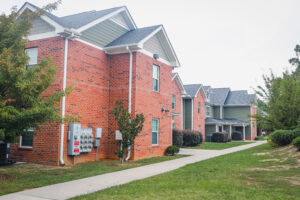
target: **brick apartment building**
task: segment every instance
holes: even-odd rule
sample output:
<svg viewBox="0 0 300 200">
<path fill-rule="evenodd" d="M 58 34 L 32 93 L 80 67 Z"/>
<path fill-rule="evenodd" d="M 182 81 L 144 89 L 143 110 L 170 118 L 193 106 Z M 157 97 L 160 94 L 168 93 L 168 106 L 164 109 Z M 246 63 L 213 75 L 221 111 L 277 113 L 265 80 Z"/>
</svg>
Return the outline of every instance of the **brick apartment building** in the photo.
<svg viewBox="0 0 300 200">
<path fill-rule="evenodd" d="M 99 148 L 91 148 L 91 152 L 73 156 L 68 155 L 68 138 L 69 124 L 57 124 L 53 123 L 46 126 L 33 137 L 20 137 L 20 143 L 12 146 L 11 156 L 18 160 L 53 165 L 79 163 L 104 159 L 114 159 L 117 146 L 115 138 L 116 123 L 110 111 L 114 106 L 116 100 L 123 100 L 132 114 L 143 113 L 146 119 L 143 130 L 136 139 L 130 159 L 138 159 L 163 155 L 167 147 L 172 144 L 172 70 L 180 65 L 173 48 L 162 25 L 141 28 L 137 28 L 126 7 L 117 7 L 105 10 L 85 12 L 68 16 L 60 17 L 47 13 L 39 18 L 34 19 L 33 24 L 28 37 L 29 41 L 26 50 L 30 58 L 28 68 L 32 67 L 41 60 L 51 56 L 58 69 L 55 81 L 46 93 L 56 90 L 61 90 L 70 85 L 74 86 L 73 92 L 61 101 L 62 117 L 68 115 L 81 116 L 80 123 L 82 128 L 92 128 L 93 140 L 95 139 L 95 128 L 102 128 L 102 135 Z M 19 9 L 20 15 L 27 9 L 33 11 L 39 8 L 27 2 Z"/>
</svg>

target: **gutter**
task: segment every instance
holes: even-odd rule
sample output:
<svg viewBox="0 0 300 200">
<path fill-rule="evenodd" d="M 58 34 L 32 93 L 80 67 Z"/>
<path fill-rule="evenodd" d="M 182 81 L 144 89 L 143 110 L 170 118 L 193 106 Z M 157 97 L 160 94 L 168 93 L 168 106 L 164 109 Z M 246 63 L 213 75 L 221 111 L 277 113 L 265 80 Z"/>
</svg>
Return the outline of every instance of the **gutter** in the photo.
<svg viewBox="0 0 300 200">
<path fill-rule="evenodd" d="M 66 87 L 67 71 L 67 67 L 68 49 L 68 42 L 70 38 L 72 40 L 79 37 L 81 35 L 78 33 L 74 32 L 74 31 L 69 29 L 65 29 L 63 32 L 59 33 L 60 36 L 64 38 L 64 57 L 63 76 L 63 83 L 62 90 L 65 92 Z M 63 154 L 64 148 L 63 150 L 64 144 L 64 129 L 65 105 L 66 98 L 65 93 L 64 95 L 62 98 L 62 110 L 61 117 L 62 119 L 60 137 L 60 147 L 59 156 L 60 164 L 61 166 L 65 166 L 65 163 L 63 159 Z"/>
<path fill-rule="evenodd" d="M 126 48 L 128 50 L 129 54 L 129 86 L 128 103 L 128 111 L 130 114 L 131 116 L 131 112 L 132 96 L 132 61 L 133 55 L 132 57 L 132 52 L 129 47 L 128 45 Z M 131 153 L 130 146 L 128 146 L 128 154 L 125 160 L 126 161 L 128 161 L 130 158 Z"/>
</svg>

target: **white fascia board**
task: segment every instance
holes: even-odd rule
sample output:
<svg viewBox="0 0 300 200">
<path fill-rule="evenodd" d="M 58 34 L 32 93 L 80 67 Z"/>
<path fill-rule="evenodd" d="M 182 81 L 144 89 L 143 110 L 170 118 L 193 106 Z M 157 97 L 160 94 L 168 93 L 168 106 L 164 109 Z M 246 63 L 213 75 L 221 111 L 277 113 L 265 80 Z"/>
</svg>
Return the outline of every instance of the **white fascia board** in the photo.
<svg viewBox="0 0 300 200">
<path fill-rule="evenodd" d="M 115 11 L 100 18 L 91 22 L 90 23 L 83 26 L 77 29 L 76 31 L 81 32 L 82 32 L 92 27 L 92 26 L 96 26 L 95 25 L 100 23 L 101 22 L 105 21 L 105 20 L 110 18 L 123 11 L 125 11 L 125 7 L 123 7 Z"/>
<path fill-rule="evenodd" d="M 127 27 L 126 27 L 112 19 L 108 19 L 111 21 L 119 26 L 120 26 L 125 29 L 129 31 L 130 29 Z"/>
<path fill-rule="evenodd" d="M 74 39 L 80 42 L 88 45 L 98 49 L 104 51 L 103 48 L 102 48 L 98 46 L 83 40 L 78 38 Z"/>
<path fill-rule="evenodd" d="M 51 25 L 55 28 L 55 32 L 58 33 L 63 31 L 64 29 L 64 27 L 63 27 L 59 24 L 48 17 L 49 16 L 44 15 L 40 17 L 42 18 L 40 19 L 42 19 Z M 27 9 L 28 9 L 34 12 L 34 11 L 38 10 L 30 5 L 31 4 L 25 3 L 25 5 L 23 6 L 19 12 L 19 16 Z"/>
<path fill-rule="evenodd" d="M 144 49 L 142 49 L 138 51 L 153 58 L 153 53 L 150 52 Z M 161 62 L 167 65 L 172 66 L 172 64 L 168 61 L 164 59 L 160 58 L 156 59 L 160 62 Z"/>
<path fill-rule="evenodd" d="M 49 32 L 40 34 L 32 35 L 28 35 L 27 38 L 29 41 L 38 40 L 47 38 L 59 36 L 56 32 Z"/>
<path fill-rule="evenodd" d="M 125 5 L 124 9 L 125 7 L 125 12 L 127 15 L 131 23 L 135 30 L 136 28 L 137 30 L 137 27 L 129 11 Z"/>
<path fill-rule="evenodd" d="M 135 52 L 140 50 L 141 48 L 136 44 L 131 44 L 129 45 L 125 45 L 115 46 L 102 49 L 106 52 L 104 53 L 106 53 L 110 55 L 125 53 L 128 53 L 128 48 L 130 48 L 130 51 Z"/>
<path fill-rule="evenodd" d="M 178 73 L 177 72 L 174 78 L 178 86 L 180 87 L 181 91 L 182 94 L 186 94 L 186 91 L 185 91 L 183 83 Z"/>
<path fill-rule="evenodd" d="M 156 29 L 146 37 L 138 43 L 141 44 L 143 46 L 144 43 L 152 37 L 158 32 L 161 30 L 162 30 L 162 26 L 160 26 Z"/>
</svg>

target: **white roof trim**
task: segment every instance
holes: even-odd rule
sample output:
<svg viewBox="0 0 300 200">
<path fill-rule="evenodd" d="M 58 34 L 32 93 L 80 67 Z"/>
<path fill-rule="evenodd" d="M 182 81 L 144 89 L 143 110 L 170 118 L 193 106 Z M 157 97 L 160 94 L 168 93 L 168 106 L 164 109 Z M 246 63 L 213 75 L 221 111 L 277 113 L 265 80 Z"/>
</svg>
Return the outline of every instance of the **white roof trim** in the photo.
<svg viewBox="0 0 300 200">
<path fill-rule="evenodd" d="M 180 89 L 181 89 L 182 95 L 186 94 L 186 91 L 185 91 L 183 83 L 178 73 L 175 73 L 177 74 L 173 77 L 172 78 L 173 81 L 175 79 L 176 82 Z"/>
<path fill-rule="evenodd" d="M 202 85 L 201 86 L 197 91 L 195 95 L 196 98 L 197 96 L 197 95 L 199 92 L 200 90 L 204 98 L 205 101 L 207 98 L 205 91 Z"/>
<path fill-rule="evenodd" d="M 123 7 L 111 13 L 106 15 L 91 22 L 90 23 L 83 26 L 77 29 L 78 32 L 82 32 L 96 25 L 120 13 L 123 11 L 124 11 L 128 14 L 130 12 L 128 12 L 126 7 Z M 130 15 L 128 15 L 131 21 L 132 25 L 136 28 L 136 26 L 132 19 Z M 113 21 L 112 19 L 111 21 Z"/>
<path fill-rule="evenodd" d="M 52 19 L 45 15 L 41 16 L 41 18 L 42 19 L 51 25 L 55 28 L 55 31 L 56 33 L 63 32 L 64 28 L 64 27 L 61 26 L 61 25 L 54 21 Z M 26 2 L 19 11 L 19 16 L 27 9 L 28 9 L 34 12 L 34 11 L 38 10 L 32 6 L 27 2 Z"/>
</svg>

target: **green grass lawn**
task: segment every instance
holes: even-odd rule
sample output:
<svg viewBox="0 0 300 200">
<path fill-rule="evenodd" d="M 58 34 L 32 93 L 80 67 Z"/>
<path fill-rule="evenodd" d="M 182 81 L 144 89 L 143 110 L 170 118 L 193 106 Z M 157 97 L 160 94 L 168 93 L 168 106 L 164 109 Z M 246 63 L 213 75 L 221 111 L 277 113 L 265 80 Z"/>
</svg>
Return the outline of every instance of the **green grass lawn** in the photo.
<svg viewBox="0 0 300 200">
<path fill-rule="evenodd" d="M 252 143 L 254 142 L 240 142 L 236 141 L 238 142 L 233 141 L 235 142 L 222 143 L 208 142 L 204 142 L 199 146 L 194 147 L 190 147 L 188 148 L 195 149 L 199 149 L 216 150 L 221 150 L 229 148 L 238 146 Z"/>
<path fill-rule="evenodd" d="M 4 166 L 0 167 L 0 195 L 20 191 L 26 189 L 38 187 L 83 178 L 97 175 L 112 172 L 140 166 L 164 161 L 178 158 L 185 157 L 182 155 L 178 155 L 174 156 L 154 157 L 153 158 L 145 159 L 137 161 L 131 161 L 122 165 L 119 164 L 119 161 L 106 161 L 92 162 L 78 165 L 74 167 L 57 167 L 40 165 L 32 164 L 24 164 L 8 166 Z"/>
<path fill-rule="evenodd" d="M 132 182 L 128 184 L 117 186 L 101 191 L 87 195 L 73 198 L 77 200 L 88 200 L 101 199 L 105 200 L 116 199 L 137 199 L 148 200 L 152 199 L 159 200 L 170 199 L 179 200 L 183 199 L 228 200 L 293 200 L 300 199 L 300 152 L 296 152 L 295 148 L 291 146 L 275 149 L 266 144 L 249 149 L 218 157 L 193 164 L 191 164 L 171 172 L 146 179 Z"/>
</svg>

